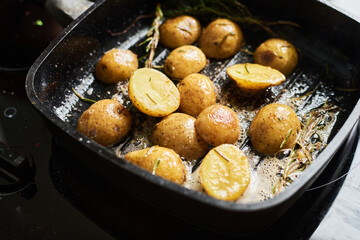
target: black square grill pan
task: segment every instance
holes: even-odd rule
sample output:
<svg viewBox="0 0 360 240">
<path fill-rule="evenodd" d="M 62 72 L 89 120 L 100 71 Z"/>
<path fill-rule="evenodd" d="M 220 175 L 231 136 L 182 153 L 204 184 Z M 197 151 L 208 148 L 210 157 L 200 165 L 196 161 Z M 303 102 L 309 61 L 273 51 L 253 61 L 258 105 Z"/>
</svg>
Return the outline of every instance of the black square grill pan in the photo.
<svg viewBox="0 0 360 240">
<path fill-rule="evenodd" d="M 98 1 L 63 31 L 48 47 L 35 62 L 27 75 L 26 86 L 28 96 L 33 105 L 42 115 L 58 140 L 84 163 L 106 179 L 119 186 L 152 205 L 201 227 L 232 235 L 249 235 L 263 231 L 279 218 L 303 193 L 317 178 L 347 138 L 360 115 L 359 89 L 360 37 L 360 24 L 353 19 L 319 1 L 309 0 L 296 0 L 292 1 L 278 0 L 267 1 L 253 0 L 244 2 L 254 14 L 270 21 L 283 20 L 297 23 L 299 27 L 286 25 L 274 26 L 274 31 L 291 42 L 299 49 L 301 56 L 297 69 L 287 79 L 284 84 L 267 90 L 263 95 L 252 100 L 252 104 L 248 111 L 255 111 L 264 105 L 273 102 L 283 102 L 290 98 L 306 96 L 306 100 L 297 109 L 298 115 L 302 115 L 309 109 L 317 107 L 326 101 L 331 101 L 340 108 L 328 139 L 328 144 L 302 174 L 282 192 L 274 197 L 262 201 L 243 203 L 222 201 L 213 198 L 202 192 L 189 189 L 153 175 L 117 156 L 116 150 L 120 150 L 124 153 L 140 146 L 132 139 L 133 131 L 119 144 L 110 148 L 103 147 L 76 131 L 77 120 L 81 113 L 90 106 L 82 101 L 73 93 L 72 88 L 87 97 L 95 100 L 110 98 L 116 94 L 127 108 L 131 104 L 121 84 L 105 85 L 96 80 L 93 73 L 95 65 L 104 52 L 114 47 L 130 49 L 140 56 L 145 55 L 145 49 L 138 44 L 146 39 L 146 34 L 151 24 L 151 19 L 143 19 L 139 21 L 123 35 L 113 36 L 108 32 L 119 32 L 127 28 L 136 17 L 153 12 L 158 1 L 144 1 L 110 0 Z M 219 61 L 210 60 L 203 72 L 221 89 L 218 96 L 220 98 L 235 87 L 225 73 L 226 67 L 239 62 L 252 61 L 252 56 L 244 51 L 240 51 L 233 58 Z M 244 29 L 246 43 L 244 48 L 251 52 L 269 36 L 263 32 Z M 234 90 L 230 94 L 239 108 L 246 108 L 251 101 Z M 159 45 L 156 53 L 155 64 L 163 62 L 170 50 Z M 251 149 L 250 143 L 244 137 L 238 144 L 244 149 Z M 141 122 L 158 120 L 136 113 Z M 159 1 L 164 7 L 179 3 L 177 1 Z M 244 120 L 243 128 L 246 129 L 249 123 Z M 262 165 L 259 161 L 256 166 Z"/>
</svg>

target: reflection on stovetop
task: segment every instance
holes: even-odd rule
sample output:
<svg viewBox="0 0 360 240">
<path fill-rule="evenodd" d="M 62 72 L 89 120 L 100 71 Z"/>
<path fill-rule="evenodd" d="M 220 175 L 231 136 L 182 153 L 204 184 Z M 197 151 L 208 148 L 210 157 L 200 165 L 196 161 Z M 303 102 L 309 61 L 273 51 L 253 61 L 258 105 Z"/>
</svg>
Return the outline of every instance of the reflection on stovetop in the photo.
<svg viewBox="0 0 360 240">
<path fill-rule="evenodd" d="M 160 209 L 154 208 L 141 200 L 133 196 L 99 176 L 78 160 L 65 149 L 54 139 L 52 143 L 52 156 L 50 162 L 50 175 L 57 190 L 74 206 L 103 229 L 116 238 L 135 239 L 152 238 L 161 239 L 180 238 L 192 236 L 197 237 L 217 237 L 224 239 L 225 233 L 214 233 L 196 226 L 196 223 L 189 223 L 174 216 L 171 216 Z M 262 239 L 272 237 L 279 239 L 308 239 L 315 230 L 329 209 L 344 181 L 342 177 L 349 169 L 357 141 L 357 128 L 354 129 L 350 137 L 314 184 L 277 222 L 266 231 L 255 236 L 248 237 L 245 239 Z M 332 183 L 325 186 L 316 188 L 330 182 Z M 240 239 L 237 237 L 227 237 L 231 239 Z M 339 180 L 333 182 L 334 178 Z"/>
</svg>

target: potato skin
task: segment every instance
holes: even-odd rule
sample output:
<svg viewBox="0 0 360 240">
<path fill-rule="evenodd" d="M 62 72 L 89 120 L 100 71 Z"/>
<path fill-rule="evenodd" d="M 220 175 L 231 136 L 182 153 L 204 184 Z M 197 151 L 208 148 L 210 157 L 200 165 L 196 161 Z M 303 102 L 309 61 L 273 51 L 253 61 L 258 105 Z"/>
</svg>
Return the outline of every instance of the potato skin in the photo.
<svg viewBox="0 0 360 240">
<path fill-rule="evenodd" d="M 292 148 L 294 144 L 301 129 L 301 124 L 296 114 L 292 108 L 283 104 L 277 103 L 266 105 L 266 106 L 260 109 L 253 119 L 250 125 L 249 130 L 249 137 L 255 150 L 256 150 L 264 154 L 273 154 L 277 153 L 280 149 L 281 144 L 285 141 L 284 145 L 283 145 L 282 149 Z M 289 135 L 288 139 L 286 141 L 284 139 Z M 291 134 L 289 134 L 291 130 Z"/>
<path fill-rule="evenodd" d="M 298 55 L 295 47 L 289 42 L 283 39 L 273 38 L 267 40 L 258 46 L 254 53 L 254 62 L 262 65 L 269 66 L 280 71 L 286 76 L 290 75 L 298 64 Z"/>
<path fill-rule="evenodd" d="M 195 18 L 191 16 L 184 15 L 173 18 L 166 19 L 159 29 L 160 37 L 160 43 L 169 48 L 173 49 L 179 47 L 183 45 L 190 45 L 195 43 L 199 39 L 201 32 L 201 25 L 199 21 Z"/>
<path fill-rule="evenodd" d="M 237 53 L 243 44 L 244 39 L 242 31 L 239 26 L 235 23 L 227 19 L 219 18 L 210 23 L 204 30 L 200 36 L 199 43 L 199 47 L 205 54 L 208 58 L 221 59 L 225 59 L 231 57 Z"/>
<path fill-rule="evenodd" d="M 185 182 L 186 178 L 186 170 L 185 166 L 180 157 L 176 152 L 171 149 L 163 147 L 157 146 L 151 147 L 140 150 L 131 152 L 125 155 L 124 158 L 129 161 L 153 173 L 155 163 L 159 160 L 158 164 L 155 171 L 155 175 L 157 175 L 181 185 Z"/>
<path fill-rule="evenodd" d="M 200 112 L 207 107 L 212 105 L 216 103 L 216 97 L 215 88 L 213 83 L 207 76 L 198 73 L 194 73 L 187 76 L 179 82 L 177 86 L 180 93 L 180 105 L 179 110 L 196 118 Z"/>
<path fill-rule="evenodd" d="M 106 146 L 110 146 L 118 142 L 128 133 L 131 128 L 132 120 L 130 112 L 121 104 L 116 100 L 108 99 L 104 99 L 95 103 L 82 114 L 78 120 L 77 126 L 77 130 L 100 144 Z"/>
<path fill-rule="evenodd" d="M 188 160 L 194 159 L 198 159 L 206 153 L 208 149 L 208 145 L 200 136 L 196 131 L 194 125 L 196 119 L 189 115 L 182 113 L 174 113 L 166 117 L 156 124 L 156 127 L 151 136 L 151 140 L 153 144 L 173 149 L 176 152 L 182 157 Z"/>
<path fill-rule="evenodd" d="M 164 65 L 164 70 L 165 74 L 172 78 L 178 79 L 182 79 L 188 75 L 192 73 L 197 73 L 201 71 L 205 67 L 206 63 L 206 56 L 198 47 L 189 45 L 184 45 L 173 50 L 166 59 Z"/>
<path fill-rule="evenodd" d="M 238 139 L 240 135 L 241 128 L 239 119 L 235 112 L 231 109 L 225 106 L 219 104 L 215 104 L 208 107 L 201 112 L 198 116 L 195 123 L 195 127 L 197 131 L 200 135 L 205 141 L 213 146 L 218 146 L 222 144 L 234 144 Z"/>
<path fill-rule="evenodd" d="M 96 78 L 105 83 L 109 84 L 116 83 L 120 81 L 124 81 L 128 79 L 131 75 L 138 67 L 138 62 L 137 55 L 131 51 L 126 49 L 118 49 L 114 48 L 104 54 L 98 62 L 95 67 L 95 74 Z"/>
</svg>

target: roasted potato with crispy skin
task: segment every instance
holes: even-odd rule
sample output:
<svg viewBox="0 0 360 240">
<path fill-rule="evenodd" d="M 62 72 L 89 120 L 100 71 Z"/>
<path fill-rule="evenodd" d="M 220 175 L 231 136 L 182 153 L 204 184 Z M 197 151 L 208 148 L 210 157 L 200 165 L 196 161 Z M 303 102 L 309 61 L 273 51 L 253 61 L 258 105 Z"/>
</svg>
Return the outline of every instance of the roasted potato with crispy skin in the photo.
<svg viewBox="0 0 360 240">
<path fill-rule="evenodd" d="M 195 129 L 195 118 L 189 115 L 182 113 L 174 113 L 166 117 L 156 124 L 155 128 L 151 136 L 151 140 L 153 144 L 173 149 L 176 152 L 182 157 L 188 160 L 194 159 L 198 159 L 206 153 L 208 149 L 208 145 L 200 136 Z"/>
<path fill-rule="evenodd" d="M 198 116 L 195 123 L 195 127 L 200 136 L 208 143 L 214 146 L 218 146 L 222 144 L 234 144 L 238 139 L 240 135 L 241 128 L 240 121 L 238 117 L 234 111 L 228 107 L 219 104 L 215 104 L 208 107 L 203 110 Z"/>
<path fill-rule="evenodd" d="M 205 28 L 200 36 L 199 43 L 199 48 L 205 53 L 206 57 L 210 58 L 219 59 L 225 59 L 231 57 L 237 53 L 242 46 L 244 41 L 243 34 L 239 26 L 235 23 L 227 19 L 220 18 L 213 21 Z"/>
<path fill-rule="evenodd" d="M 278 103 L 274 103 L 265 106 L 259 110 L 259 111 L 254 117 L 250 125 L 248 134 L 254 149 L 264 154 L 276 154 L 279 150 L 284 149 L 292 148 L 294 145 L 301 129 L 301 124 L 296 114 L 292 108 L 286 105 Z"/>
<path fill-rule="evenodd" d="M 137 55 L 132 52 L 132 51 L 124 49 L 117 49 L 115 48 L 105 53 L 95 66 L 95 74 L 96 78 L 103 82 L 108 84 L 117 83 L 117 82 L 127 80 L 131 75 L 138 67 L 138 62 Z"/>
<path fill-rule="evenodd" d="M 189 45 L 194 44 L 198 40 L 201 33 L 201 25 L 199 21 L 195 18 L 191 16 L 184 15 L 173 18 L 169 18 L 165 20 L 163 24 L 159 27 L 160 39 L 160 43 L 167 47 L 173 49 L 185 45 Z"/>
<path fill-rule="evenodd" d="M 236 64 L 227 68 L 226 71 L 232 80 L 234 80 L 239 89 L 248 94 L 254 94 L 264 90 L 269 87 L 278 85 L 284 82 L 286 78 L 282 73 L 277 70 L 270 67 L 265 66 L 257 64 L 249 63 L 243 63 L 239 64 Z"/>
<path fill-rule="evenodd" d="M 132 120 L 130 112 L 121 104 L 117 100 L 107 99 L 102 100 L 98 101 L 91 106 L 85 111 L 83 113 L 78 120 L 77 126 L 77 130 L 102 145 L 106 146 L 110 146 L 118 142 L 128 133 L 131 128 Z"/>
<path fill-rule="evenodd" d="M 273 38 L 267 40 L 257 47 L 255 51 L 253 56 L 254 62 L 262 65 L 269 66 L 280 71 L 286 76 L 290 75 L 298 64 L 298 55 L 295 47 L 289 42 L 283 39 Z"/>
<path fill-rule="evenodd" d="M 163 147 L 157 146 L 152 146 L 152 147 L 139 150 L 128 153 L 124 156 L 125 159 L 151 172 L 155 175 L 157 175 L 164 178 L 181 185 L 185 182 L 186 178 L 186 170 L 185 166 L 180 157 L 176 152 L 171 149 Z"/>
<path fill-rule="evenodd" d="M 229 144 L 225 144 L 212 148 L 204 158 L 200 166 L 200 177 L 201 183 L 206 193 L 215 198 L 228 201 L 233 201 L 239 198 L 244 193 L 248 186 L 250 181 L 250 170 L 248 161 L 246 155 L 236 146 Z"/>
<path fill-rule="evenodd" d="M 164 71 L 166 75 L 177 80 L 180 80 L 192 73 L 197 73 L 201 71 L 205 67 L 206 63 L 206 56 L 198 47 L 190 45 L 184 45 L 173 50 L 166 59 L 164 65 Z"/>
<path fill-rule="evenodd" d="M 166 75 L 159 71 L 154 69 L 146 68 L 142 68 L 135 71 L 131 77 L 129 81 L 128 91 L 129 97 L 132 102 L 137 109 L 146 114 L 155 117 L 163 117 L 168 115 L 177 110 L 180 104 L 180 95 L 178 90 L 176 86 Z"/>
<path fill-rule="evenodd" d="M 215 88 L 213 83 L 207 76 L 198 73 L 194 73 L 187 76 L 182 80 L 177 85 L 180 95 L 180 105 L 179 110 L 196 118 L 200 112 L 207 107 L 216 103 L 216 97 Z"/>
</svg>

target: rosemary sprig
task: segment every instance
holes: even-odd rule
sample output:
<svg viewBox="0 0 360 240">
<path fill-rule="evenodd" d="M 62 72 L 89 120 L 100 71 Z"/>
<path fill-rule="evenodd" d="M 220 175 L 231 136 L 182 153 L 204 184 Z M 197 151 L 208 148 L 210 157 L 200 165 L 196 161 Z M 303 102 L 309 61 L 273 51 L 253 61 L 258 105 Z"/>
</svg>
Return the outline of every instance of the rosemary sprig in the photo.
<svg viewBox="0 0 360 240">
<path fill-rule="evenodd" d="M 72 88 L 72 90 L 76 96 L 80 99 L 85 102 L 92 103 L 90 104 L 96 103 L 96 101 L 91 99 L 85 98 L 78 93 L 76 92 L 74 88 Z"/>
<path fill-rule="evenodd" d="M 299 26 L 295 23 L 291 22 L 282 20 L 273 22 L 265 21 L 259 18 L 254 16 L 244 4 L 242 4 L 240 0 L 224 0 L 220 1 L 216 0 L 190 0 L 186 6 L 182 5 L 176 8 L 173 7 L 168 10 L 164 11 L 165 17 L 175 17 L 181 15 L 190 15 L 195 16 L 202 22 L 207 24 L 208 22 L 217 18 L 226 18 L 231 20 L 239 24 L 244 27 L 247 26 L 250 28 L 253 28 L 253 26 L 257 26 L 266 31 L 269 35 L 276 36 L 276 34 L 271 30 L 271 26 L 281 24 L 291 25 L 294 26 Z"/>
<path fill-rule="evenodd" d="M 328 104 L 326 101 L 321 108 L 313 110 L 310 115 L 302 129 L 296 141 L 295 146 L 291 150 L 290 154 L 287 158 L 284 168 L 282 176 L 276 184 L 272 190 L 274 195 L 275 194 L 279 193 L 282 188 L 286 186 L 287 183 L 292 181 L 291 176 L 296 172 L 305 170 L 307 166 L 311 164 L 313 160 L 313 155 L 316 150 L 319 150 L 320 147 L 315 145 L 311 143 L 310 139 L 320 128 L 319 123 L 326 117 L 329 112 L 338 110 L 338 107 L 336 105 Z M 287 136 L 290 136 L 291 132 L 289 130 Z M 285 142 L 286 136 L 284 140 Z"/>
</svg>

